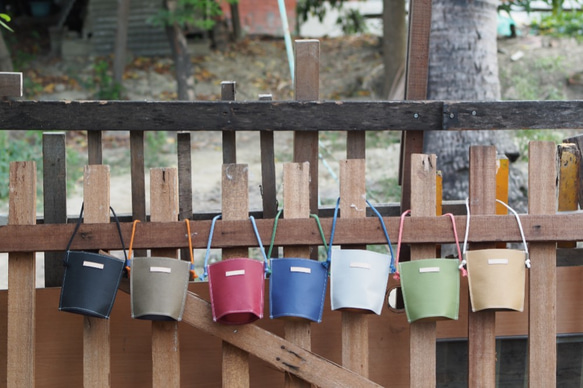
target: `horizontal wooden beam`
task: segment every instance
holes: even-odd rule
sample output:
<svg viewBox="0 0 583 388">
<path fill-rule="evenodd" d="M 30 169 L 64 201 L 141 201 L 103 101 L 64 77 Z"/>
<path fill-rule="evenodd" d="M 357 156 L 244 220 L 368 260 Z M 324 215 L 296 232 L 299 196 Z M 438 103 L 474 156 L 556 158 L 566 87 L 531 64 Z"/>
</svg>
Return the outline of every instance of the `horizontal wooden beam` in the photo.
<svg viewBox="0 0 583 388">
<path fill-rule="evenodd" d="M 154 102 L 132 101 L 8 101 L 0 103 L 0 129 L 19 130 L 41 129 L 46 130 L 103 130 L 200 131 L 204 130 L 227 131 L 310 131 L 318 130 L 337 131 L 469 130 L 496 129 L 578 129 L 583 128 L 579 112 L 583 111 L 583 101 L 494 101 L 490 102 L 420 101 L 259 101 L 240 102 L 236 101 L 182 101 Z"/>
<path fill-rule="evenodd" d="M 183 322 L 214 336 L 252 354 L 262 360 L 282 371 L 293 374 L 319 387 L 380 387 L 379 385 L 314 353 L 308 351 L 254 324 L 234 326 L 226 326 L 213 322 L 210 303 L 188 291 L 183 318 Z"/>
<path fill-rule="evenodd" d="M 75 226 L 71 224 L 47 224 L 43 225 L 9 225 L 0 227 L 0 252 L 63 251 Z M 571 226 L 583 224 L 583 212 L 567 214 L 545 215 L 520 215 L 527 242 L 583 241 L 583 229 Z M 154 222 L 139 223 L 134 243 L 134 249 L 166 248 L 187 248 L 184 222 L 158 223 Z M 469 242 L 521 242 L 515 217 L 503 215 L 481 216 L 472 216 Z M 403 243 L 452 243 L 454 240 L 450 221 L 444 217 L 417 217 L 405 219 Z M 369 217 L 360 219 L 338 219 L 334 242 L 338 244 L 387 244 L 377 217 Z M 122 249 L 115 223 L 105 224 L 82 224 L 72 246 L 72 250 Z M 311 219 L 281 219 L 275 241 L 276 246 L 301 245 L 321 245 L 322 241 L 315 222 Z M 212 248 L 228 248 L 258 245 L 249 220 L 236 221 L 217 221 L 212 244 Z M 197 249 L 206 248 L 211 221 L 192 221 L 193 247 Z M 269 244 L 274 220 L 257 220 L 257 226 L 264 245 Z M 388 232 L 395 245 L 398 232 L 399 217 L 384 217 Z M 131 223 L 122 223 L 122 233 L 127 248 L 131 233 Z M 463 237 L 465 230 L 465 216 L 456 216 L 458 235 Z M 320 220 L 327 239 L 330 233 L 332 220 L 327 218 Z"/>
</svg>

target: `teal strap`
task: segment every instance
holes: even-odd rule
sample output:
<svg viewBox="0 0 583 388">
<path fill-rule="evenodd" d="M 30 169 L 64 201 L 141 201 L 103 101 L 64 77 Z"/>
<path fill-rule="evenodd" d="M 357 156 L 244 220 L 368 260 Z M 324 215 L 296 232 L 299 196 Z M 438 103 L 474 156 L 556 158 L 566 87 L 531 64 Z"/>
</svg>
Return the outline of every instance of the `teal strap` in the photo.
<svg viewBox="0 0 583 388">
<path fill-rule="evenodd" d="M 390 239 L 383 219 L 381 215 L 375 207 L 367 200 L 366 201 L 366 202 L 377 216 L 379 220 L 386 239 L 389 247 L 391 257 L 390 268 L 390 272 L 395 273 L 396 269 L 394 261 L 394 256 L 392 247 Z"/>
</svg>

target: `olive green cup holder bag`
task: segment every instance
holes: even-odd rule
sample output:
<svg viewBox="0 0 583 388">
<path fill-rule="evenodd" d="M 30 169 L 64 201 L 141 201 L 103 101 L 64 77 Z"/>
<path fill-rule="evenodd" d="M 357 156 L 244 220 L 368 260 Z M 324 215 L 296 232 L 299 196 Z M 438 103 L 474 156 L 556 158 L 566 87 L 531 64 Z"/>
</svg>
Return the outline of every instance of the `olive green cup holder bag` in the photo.
<svg viewBox="0 0 583 388">
<path fill-rule="evenodd" d="M 468 200 L 466 200 L 467 213 L 465 237 L 463 246 L 464 262 L 467 268 L 471 307 L 474 312 L 490 309 L 499 310 L 509 310 L 522 312 L 524 309 L 526 268 L 530 268 L 528 250 L 522 226 L 518 214 L 504 202 L 496 200 L 511 211 L 516 218 L 522 239 L 524 250 L 510 249 L 486 249 L 467 251 L 467 243 L 470 226 L 470 212 Z"/>
<path fill-rule="evenodd" d="M 415 260 L 399 263 L 399 259 L 403 227 L 405 216 L 410 213 L 409 209 L 401 215 L 396 260 L 398 264 L 399 271 L 395 274 L 394 278 L 401 281 L 401 286 L 407 318 L 409 323 L 421 320 L 428 321 L 434 321 L 448 319 L 457 320 L 459 316 L 460 288 L 460 270 L 465 277 L 465 270 L 461 264 L 462 257 L 458 239 L 454 216 L 449 213 L 443 215 L 451 218 L 459 259 L 434 258 Z"/>
<path fill-rule="evenodd" d="M 181 321 L 184 310 L 189 281 L 191 276 L 196 277 L 193 267 L 192 245 L 189 220 L 186 220 L 190 252 L 190 262 L 175 258 L 157 257 L 138 257 L 132 258 L 132 248 L 137 225 L 139 221 L 134 222 L 129 250 L 128 271 L 130 277 L 131 307 L 132 318 L 137 319 L 156 321 Z"/>
</svg>

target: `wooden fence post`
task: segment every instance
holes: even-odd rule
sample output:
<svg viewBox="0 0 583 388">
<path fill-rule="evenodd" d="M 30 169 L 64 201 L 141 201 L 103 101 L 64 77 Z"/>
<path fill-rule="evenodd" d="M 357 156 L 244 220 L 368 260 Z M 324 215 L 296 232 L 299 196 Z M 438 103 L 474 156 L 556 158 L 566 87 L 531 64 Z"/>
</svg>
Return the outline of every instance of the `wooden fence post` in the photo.
<svg viewBox="0 0 583 388">
<path fill-rule="evenodd" d="M 44 220 L 45 224 L 59 223 L 63 224 L 67 222 L 67 199 L 66 138 L 65 133 L 43 133 L 43 186 Z M 62 264 L 63 252 L 45 252 L 45 287 L 59 287 L 62 283 L 64 272 L 64 267 Z"/>
<path fill-rule="evenodd" d="M 35 252 L 9 253 L 8 264 L 8 290 L 7 345 L 7 388 L 35 387 L 35 326 L 36 294 L 35 285 L 36 275 Z M 13 225 L 36 225 L 36 164 L 32 162 L 12 162 L 10 166 L 9 176 L 10 186 L 8 224 Z"/>
<path fill-rule="evenodd" d="M 132 214 L 132 219 L 145 222 L 147 218 L 145 187 L 145 171 L 144 148 L 144 131 L 130 131 L 131 175 Z M 147 250 L 135 250 L 134 255 L 138 257 L 143 257 L 147 255 Z"/>
<path fill-rule="evenodd" d="M 177 322 L 152 321 L 152 379 L 154 388 L 180 387 L 180 344 Z M 178 173 L 176 168 L 157 168 L 150 171 L 150 216 L 152 222 L 170 222 L 178 220 L 179 207 L 178 200 Z M 152 256 L 176 258 L 179 252 L 175 249 L 164 249 L 152 249 Z"/>
<path fill-rule="evenodd" d="M 192 200 L 192 193 L 193 189 L 192 184 L 192 173 L 191 140 L 191 136 L 190 132 L 177 132 L 177 147 L 178 169 L 179 201 L 179 212 L 178 216 L 179 220 L 192 219 L 193 215 Z M 189 260 L 190 256 L 189 249 L 185 248 L 180 250 L 180 258 L 183 260 Z"/>
<path fill-rule="evenodd" d="M 222 134 L 223 160 L 223 164 L 237 163 L 236 152 L 236 131 L 223 131 Z M 221 101 L 235 101 L 235 93 L 236 81 L 225 81 L 221 83 Z"/>
<path fill-rule="evenodd" d="M 574 211 L 578 210 L 579 204 L 579 197 L 580 184 L 579 177 L 580 173 L 581 155 L 577 145 L 572 143 L 564 143 L 558 145 L 559 169 L 559 180 L 558 189 L 559 193 L 558 200 L 558 211 Z M 560 248 L 576 248 L 578 242 L 561 242 L 556 245 Z"/>
<path fill-rule="evenodd" d="M 410 387 L 436 387 L 436 322 L 412 322 L 410 326 Z M 411 217 L 436 216 L 436 155 L 411 154 Z M 434 258 L 436 254 L 436 246 L 432 244 L 413 244 L 411 248 L 411 260 Z"/>
<path fill-rule="evenodd" d="M 470 301 L 468 312 L 468 356 L 469 360 L 468 387 L 495 387 L 496 379 L 496 348 L 495 325 L 495 310 L 485 310 L 472 313 Z M 496 149 L 492 146 L 471 146 L 470 153 L 469 200 L 472 215 L 483 215 L 496 214 Z M 473 249 L 487 249 L 496 247 L 495 243 L 486 243 L 484 244 L 472 244 Z M 469 295 L 463 296 L 469 299 Z"/>
<path fill-rule="evenodd" d="M 317 101 L 319 98 L 319 80 L 320 46 L 318 40 L 295 40 L 295 99 L 299 101 Z M 319 167 L 318 150 L 319 146 L 318 141 L 318 131 L 301 131 L 299 132 L 294 132 L 294 154 L 293 161 L 299 163 L 306 161 L 310 163 L 310 212 L 314 214 L 318 214 L 318 171 Z"/>
<path fill-rule="evenodd" d="M 310 218 L 309 199 L 309 191 L 310 169 L 308 161 L 303 163 L 288 163 L 284 164 L 283 178 L 284 180 L 284 215 L 286 219 L 306 218 Z M 311 325 L 310 321 L 304 320 L 285 320 L 284 325 L 285 338 L 289 341 L 301 347 L 306 350 L 311 350 Z M 284 251 L 284 257 L 310 258 L 310 253 L 309 246 L 285 246 Z M 310 387 L 310 384 L 290 374 L 285 374 L 286 387 Z"/>
<path fill-rule="evenodd" d="M 276 183 L 275 158 L 274 147 L 274 131 L 260 131 L 261 166 L 262 178 L 262 190 L 263 218 L 274 218 L 277 212 Z M 259 95 L 259 101 L 271 101 L 272 97 L 271 94 Z"/>
<path fill-rule="evenodd" d="M 358 312 L 342 311 L 342 365 L 347 368 L 365 377 L 369 376 L 369 338 L 368 315 Z M 365 159 L 349 159 L 340 161 L 340 209 L 342 218 L 366 218 L 365 164 Z M 357 249 L 366 249 L 366 246 L 342 246 L 342 248 Z"/>
<path fill-rule="evenodd" d="M 243 220 L 248 219 L 249 214 L 248 183 L 248 166 L 240 164 L 224 164 L 222 171 L 222 220 Z M 223 387 L 238 387 L 242 388 L 249 387 L 249 353 L 238 348 L 227 342 L 222 342 L 223 352 L 222 379 Z M 248 248 L 231 248 L 222 250 L 222 260 L 240 257 L 248 257 Z"/>
<path fill-rule="evenodd" d="M 83 375 L 84 387 L 93 387 L 98 388 L 109 387 L 111 382 L 110 341 L 110 320 L 85 316 L 84 321 L 83 344 L 84 359 L 83 366 Z M 87 165 L 84 170 L 84 223 L 110 223 L 110 170 L 108 165 Z"/>
<path fill-rule="evenodd" d="M 528 344 L 529 366 L 529 388 L 551 388 L 556 386 L 556 363 L 557 359 L 556 344 L 556 288 L 557 284 L 556 269 L 556 243 L 552 242 L 529 243 L 529 251 L 531 263 L 529 282 L 529 333 Z M 534 141 L 529 144 L 528 206 L 529 214 L 535 215 L 548 214 L 555 214 L 556 208 L 556 145 L 551 142 Z"/>
</svg>

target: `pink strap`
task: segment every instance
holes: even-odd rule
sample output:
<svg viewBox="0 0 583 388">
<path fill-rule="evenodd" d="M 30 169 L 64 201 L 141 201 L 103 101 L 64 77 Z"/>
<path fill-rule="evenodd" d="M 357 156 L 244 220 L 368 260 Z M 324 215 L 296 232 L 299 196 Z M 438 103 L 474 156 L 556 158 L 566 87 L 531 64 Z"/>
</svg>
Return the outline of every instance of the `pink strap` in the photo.
<svg viewBox="0 0 583 388">
<path fill-rule="evenodd" d="M 464 266 L 463 265 L 463 258 L 460 247 L 456 224 L 454 215 L 451 213 L 447 213 L 443 215 L 445 216 L 449 216 L 452 222 L 454 235 L 456 243 L 456 245 L 458 253 L 458 257 L 460 262 L 460 266 L 459 267 L 462 272 L 462 276 L 465 277 L 467 276 L 467 272 Z"/>
<path fill-rule="evenodd" d="M 399 229 L 397 250 L 396 261 L 395 265 L 397 269 L 393 277 L 396 280 L 400 280 L 400 274 L 398 270 L 398 266 L 400 254 L 400 250 L 402 239 L 402 234 L 403 230 L 404 220 L 407 215 L 411 213 L 411 210 L 407 210 L 400 216 L 400 224 Z M 458 257 L 460 262 L 460 269 L 464 277 L 467 276 L 467 272 L 461 263 L 463 258 L 461 252 L 454 215 L 451 213 L 447 213 L 442 216 L 449 216 L 452 222 L 454 235 L 455 240 L 458 253 Z"/>
</svg>

